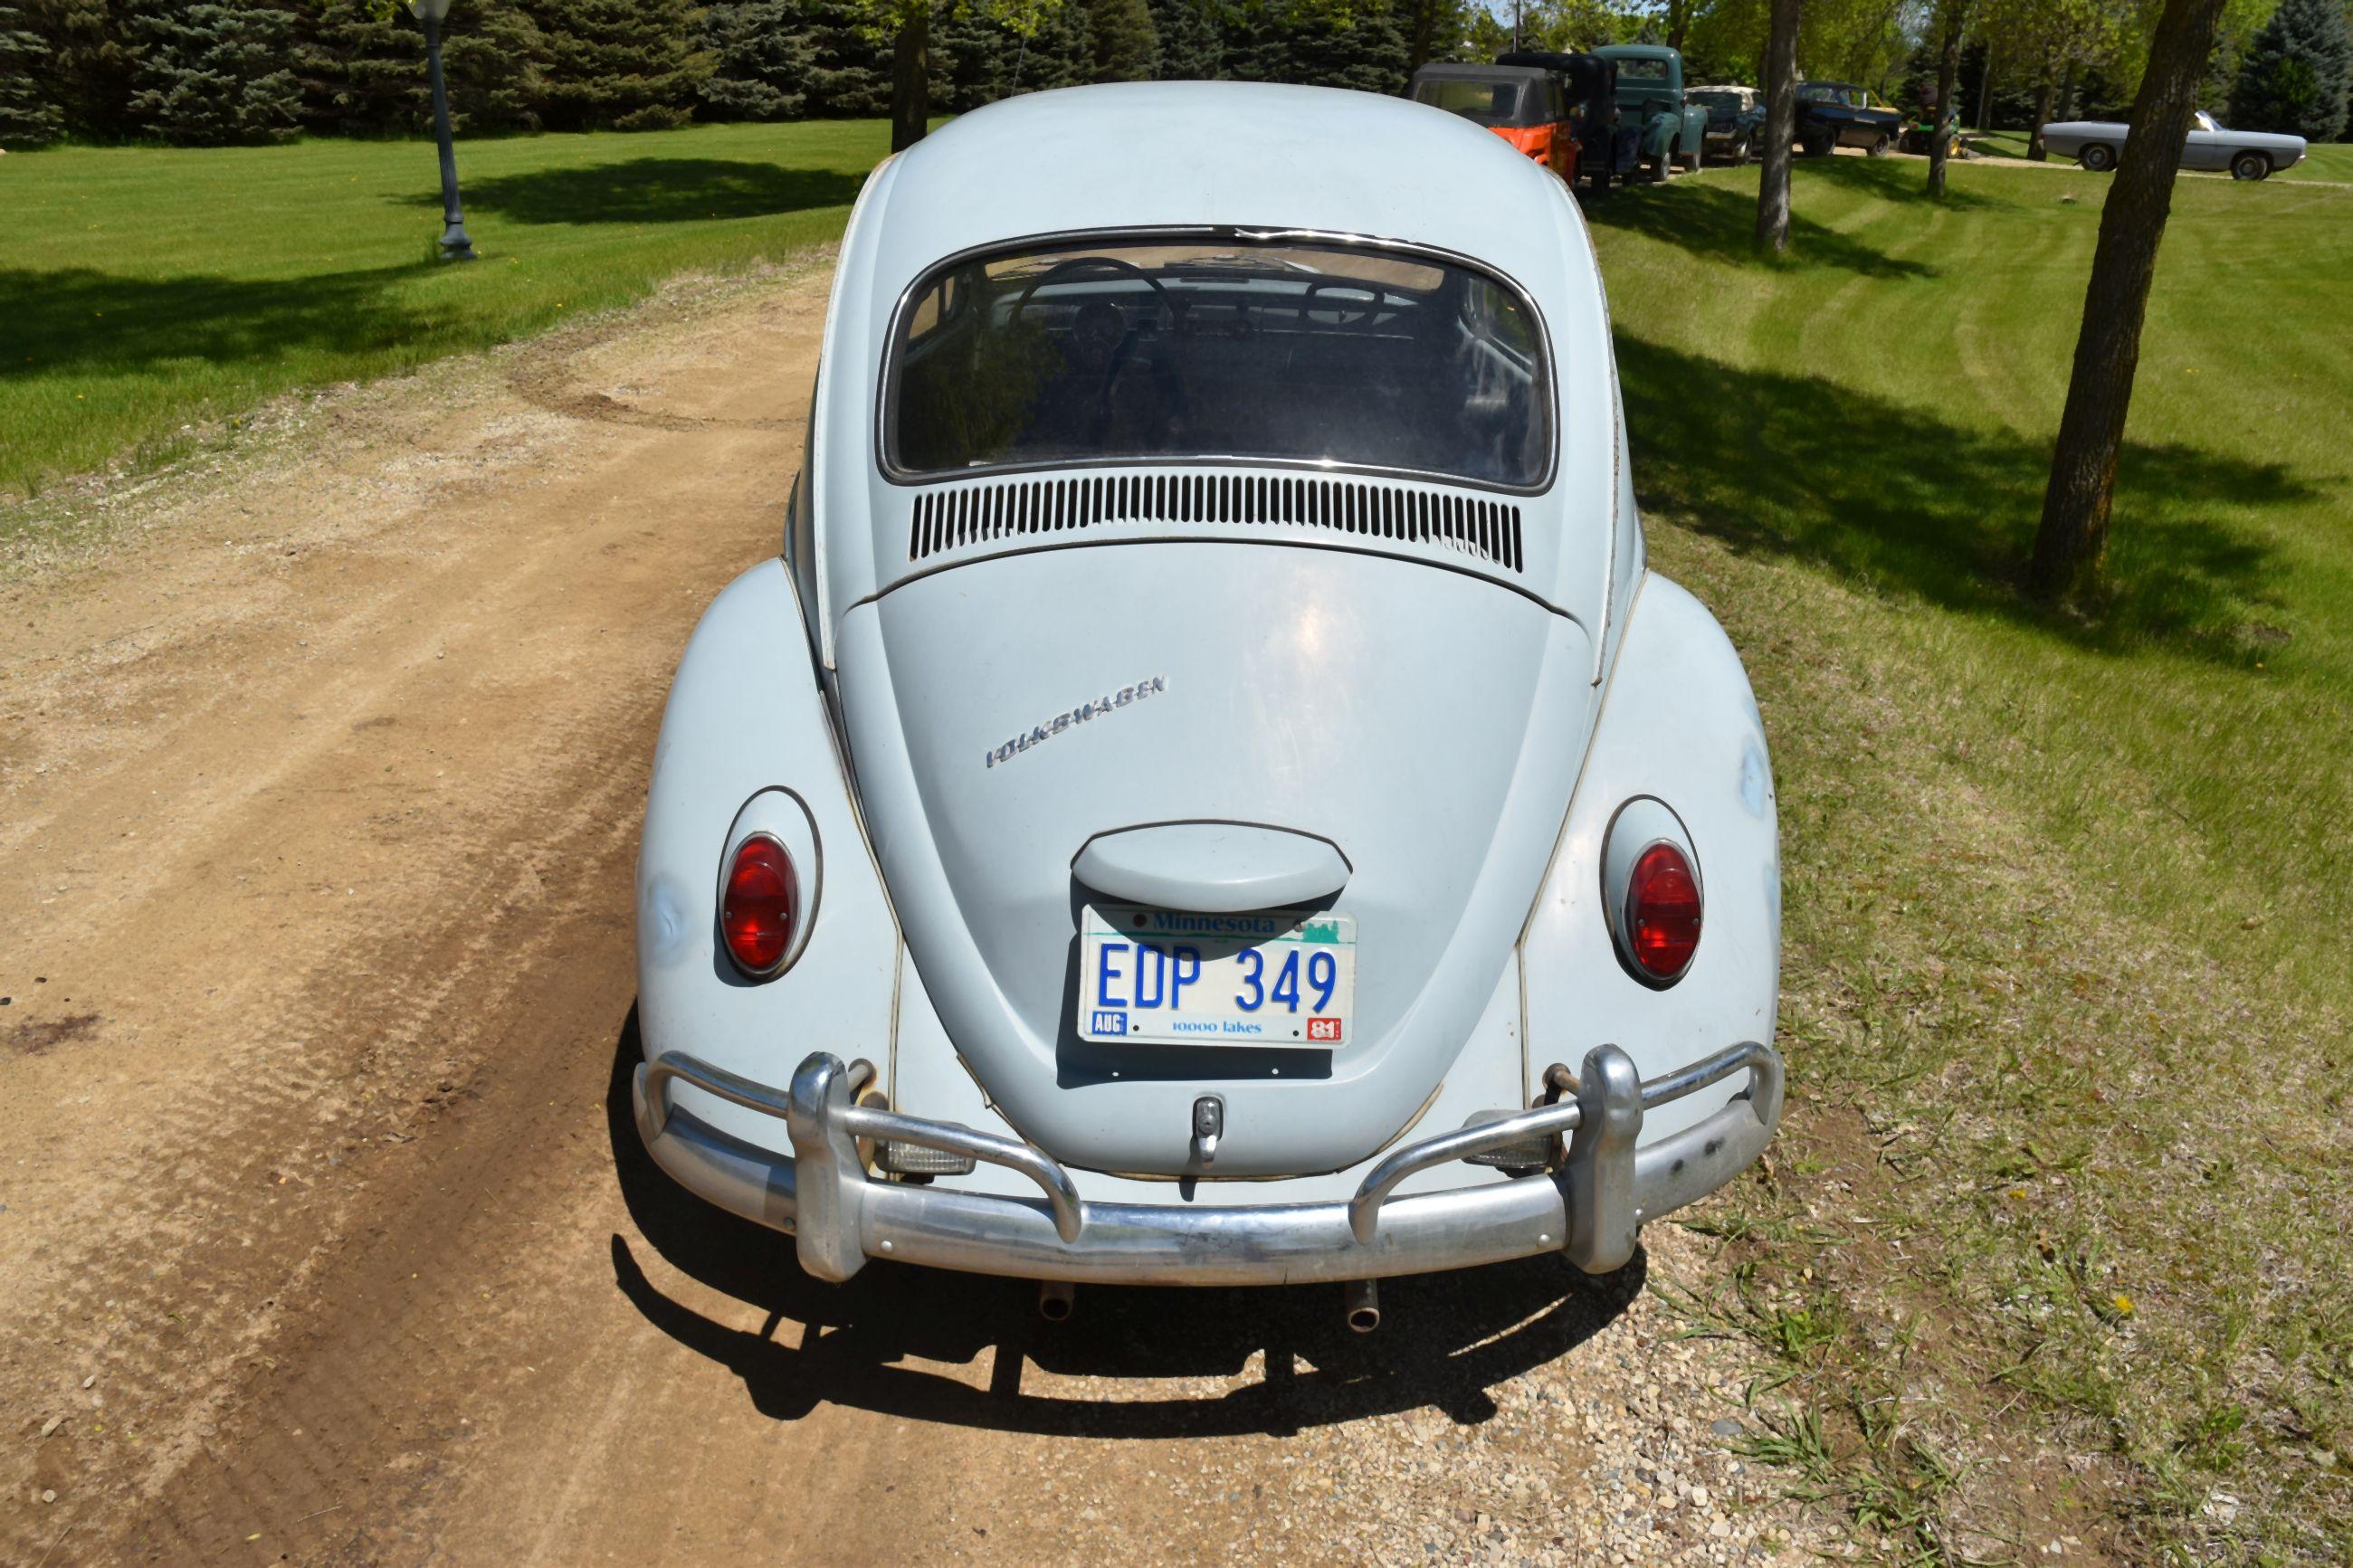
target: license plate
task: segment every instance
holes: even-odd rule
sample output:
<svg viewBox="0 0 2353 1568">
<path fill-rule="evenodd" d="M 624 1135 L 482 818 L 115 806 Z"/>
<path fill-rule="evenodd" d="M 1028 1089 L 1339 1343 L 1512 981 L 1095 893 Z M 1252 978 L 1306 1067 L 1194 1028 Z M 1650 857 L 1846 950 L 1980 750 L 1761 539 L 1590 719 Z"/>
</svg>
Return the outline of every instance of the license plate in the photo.
<svg viewBox="0 0 2353 1568">
<path fill-rule="evenodd" d="M 1100 1043 L 1251 1046 L 1337 1049 L 1348 1044 L 1353 1017 L 1355 922 L 1349 915 L 1287 913 L 1219 915 L 1159 910 L 1131 906 L 1089 904 L 1083 908 L 1076 1025 L 1080 1037 Z"/>
</svg>

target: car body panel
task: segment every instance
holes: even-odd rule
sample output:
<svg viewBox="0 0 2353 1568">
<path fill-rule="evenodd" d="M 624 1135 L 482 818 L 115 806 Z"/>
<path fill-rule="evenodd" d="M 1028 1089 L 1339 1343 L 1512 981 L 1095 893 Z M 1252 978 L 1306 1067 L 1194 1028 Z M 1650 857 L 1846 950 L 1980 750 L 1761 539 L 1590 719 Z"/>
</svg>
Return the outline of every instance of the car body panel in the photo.
<svg viewBox="0 0 2353 1568">
<path fill-rule="evenodd" d="M 1810 79 L 1798 84 L 1795 139 L 1799 146 L 1819 154 L 1841 146 L 1880 149 L 1891 148 L 1903 131 L 1904 115 L 1875 101 L 1869 90 L 1852 83 Z"/>
<path fill-rule="evenodd" d="M 2179 168 L 2206 171 L 2228 170 L 2236 155 L 2247 152 L 2263 153 L 2273 172 L 2292 167 L 2308 153 L 2306 139 L 2294 135 L 2224 129 L 2209 112 L 2198 111 L 2185 142 Z M 2099 147 L 2119 153 L 2129 133 L 2128 124 L 2108 121 L 2073 121 L 2047 123 L 2042 128 L 2043 143 L 2050 155 L 2079 160 L 2089 148 Z"/>
<path fill-rule="evenodd" d="M 1041 1160 L 1080 1201 L 1156 1215 L 1108 1225 L 1104 1247 L 1184 1225 L 1168 1207 L 1247 1208 L 1280 1229 L 1282 1205 L 1348 1202 L 1398 1150 L 1545 1097 L 1548 1068 L 1604 1060 L 1613 1045 L 1666 1074 L 1771 1032 L 1778 946 L 1769 772 L 1739 662 L 1700 605 L 1647 572 L 1600 275 L 1581 216 L 1558 181 L 1455 115 L 1366 94 L 1232 84 L 1155 84 L 1042 93 L 970 114 L 876 170 L 843 238 L 784 559 L 752 568 L 705 615 L 681 660 L 656 754 L 638 884 L 643 1132 L 666 1168 L 740 1213 L 802 1228 L 803 1260 L 839 1279 L 860 1262 L 856 1188 L 822 1176 L 858 1164 L 847 1098 L 822 1116 L 802 1099 L 825 1082 L 1028 1160 L 936 1178 L 938 1224 L 957 1225 L 991 1194 L 1016 1206 L 1021 1247 L 944 1247 L 953 1268 L 1016 1256 L 1058 1277 L 1120 1278 L 1113 1253 L 1039 1259 L 1036 1187 Z M 890 335 L 909 289 L 944 259 L 1039 236 L 1338 236 L 1387 267 L 1456 256 L 1521 293 L 1540 326 L 1554 439 L 1542 479 L 1515 488 L 1310 462 L 1105 459 L 1065 471 L 898 478 L 881 461 Z M 1091 899 L 1144 893 L 1219 910 L 1247 885 L 1355 920 L 1358 966 L 1350 1038 L 1325 1048 L 1096 1046 L 1075 1030 L 1082 914 Z M 1694 977 L 1671 989 L 1635 983 L 1586 883 L 1629 791 L 1651 794 L 1687 824 L 1711 900 Z M 778 824 L 810 890 L 806 944 L 778 977 L 756 983 L 733 971 L 719 935 L 724 857 L 744 830 Z M 1507 1199 L 1521 1251 L 1561 1243 L 1556 1205 L 1592 1194 L 1540 1174 Z M 1643 1136 L 1674 1204 L 1728 1177 Z M 1433 1196 L 1508 1179 L 1451 1155 L 1399 1189 Z M 1755 1084 L 1736 1160 L 1749 1159 L 1778 1113 L 1778 1062 Z M 1296 1277 L 1369 1277 L 1402 1263 L 1299 1260 Z M 1116 490 L 1169 504 L 1075 515 L 1069 499 Z M 1212 1167 L 1195 1115 L 1208 1096 L 1224 1117 Z M 1585 1267 L 1614 1268 L 1618 1244 L 1588 1226 Z M 674 1109 L 705 1153 L 661 1141 Z M 1697 1100 L 1725 1107 L 1739 1085 L 1708 1077 Z M 1662 1102 L 1662 1137 L 1704 1112 Z M 1159 1252 L 1143 1279 L 1184 1272 Z"/>
<path fill-rule="evenodd" d="M 1706 111 L 1705 149 L 1711 153 L 1737 159 L 1754 151 L 1762 135 L 1766 114 L 1765 98 L 1759 89 L 1736 84 L 1715 84 L 1686 88 L 1686 99 Z"/>
<path fill-rule="evenodd" d="M 1537 68 L 1499 63 L 1493 66 L 1441 63 L 1422 66 L 1409 82 L 1407 99 L 1458 114 L 1496 135 L 1513 148 L 1569 183 L 1576 181 L 1579 149 L 1567 91 L 1558 74 Z M 1517 95 L 1511 112 L 1504 115 L 1470 113 L 1443 100 L 1450 96 L 1487 85 L 1506 86 Z"/>
<path fill-rule="evenodd" d="M 1621 117 L 1639 125 L 1642 156 L 1666 160 L 1689 159 L 1695 167 L 1704 148 L 1707 116 L 1704 107 L 1685 101 L 1681 52 L 1662 45 L 1612 45 L 1593 51 L 1616 68 L 1616 98 Z"/>
<path fill-rule="evenodd" d="M 1651 574 L 1634 605 L 1577 794 L 1523 942 L 1525 966 L 1529 1049 L 1546 1059 L 1575 1060 L 1594 1043 L 1621 1043 L 1646 1078 L 1694 1057 L 1728 1026 L 1741 1037 L 1769 1040 L 1775 1029 L 1779 956 L 1780 894 L 1775 791 L 1762 720 L 1737 655 L 1703 605 L 1672 582 Z M 1646 797 L 1668 803 L 1691 837 L 1705 896 L 1705 923 L 1697 953 L 1682 984 L 1662 993 L 1636 980 L 1616 958 L 1599 909 L 1601 846 L 1622 803 Z M 1672 1133 L 1720 1108 L 1735 1085 L 1663 1109 L 1645 1122 L 1645 1136 Z M 1750 1010 L 1736 1020 L 1726 1016 L 1737 1005 Z"/>
<path fill-rule="evenodd" d="M 1524 50 L 1505 52 L 1498 57 L 1498 65 L 1535 67 L 1553 72 L 1558 78 L 1570 108 L 1571 121 L 1578 145 L 1577 174 L 1601 187 L 1617 176 L 1631 174 L 1642 166 L 1641 124 L 1620 117 L 1616 96 L 1618 76 L 1615 63 L 1596 54 Z"/>
<path fill-rule="evenodd" d="M 1228 1096 L 1221 1173 L 1271 1174 L 1348 1167 L 1393 1137 L 1441 1081 L 1530 900 L 1583 753 L 1594 699 L 1592 642 L 1574 621 L 1472 576 L 1344 551 L 1173 540 L 998 557 L 902 585 L 844 622 L 841 706 L 878 853 L 929 992 L 976 1076 L 1021 1134 L 1069 1165 L 1174 1175 L 1187 1167 L 1191 1100 L 1213 1079 Z M 1335 908 L 1358 922 L 1356 1037 L 1335 1050 L 1092 1046 L 1072 1030 L 1092 979 L 1076 969 L 1074 858 L 1094 836 L 1159 822 L 1253 821 L 1329 841 L 1353 868 Z M 1116 706 L 994 766 L 987 764 L 1004 737 L 1070 709 L 1074 694 L 1108 694 Z"/>
</svg>

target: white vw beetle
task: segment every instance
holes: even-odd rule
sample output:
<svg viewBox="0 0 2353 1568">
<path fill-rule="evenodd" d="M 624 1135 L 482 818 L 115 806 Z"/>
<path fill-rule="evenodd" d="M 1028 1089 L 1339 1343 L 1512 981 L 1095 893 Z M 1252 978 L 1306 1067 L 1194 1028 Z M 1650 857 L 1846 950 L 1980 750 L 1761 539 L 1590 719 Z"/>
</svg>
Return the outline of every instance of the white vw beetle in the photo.
<svg viewBox="0 0 2353 1568">
<path fill-rule="evenodd" d="M 1437 110 L 1350 91 L 1174 83 L 1049 91 L 971 113 L 874 172 L 841 242 L 805 454 L 782 552 L 726 588 L 692 635 L 661 728 L 638 867 L 639 1133 L 666 1172 L 726 1210 L 793 1233 L 805 1268 L 837 1281 L 877 1258 L 1044 1280 L 1049 1315 L 1068 1310 L 1070 1282 L 1347 1282 L 1351 1321 L 1377 1322 L 1371 1279 L 1555 1252 L 1594 1272 L 1628 1261 L 1641 1225 L 1715 1190 L 1757 1156 L 1778 1122 L 1778 878 L 1773 791 L 1759 715 L 1734 648 L 1696 600 L 1645 569 L 1601 279 L 1580 213 L 1556 180 L 1484 131 Z"/>
</svg>

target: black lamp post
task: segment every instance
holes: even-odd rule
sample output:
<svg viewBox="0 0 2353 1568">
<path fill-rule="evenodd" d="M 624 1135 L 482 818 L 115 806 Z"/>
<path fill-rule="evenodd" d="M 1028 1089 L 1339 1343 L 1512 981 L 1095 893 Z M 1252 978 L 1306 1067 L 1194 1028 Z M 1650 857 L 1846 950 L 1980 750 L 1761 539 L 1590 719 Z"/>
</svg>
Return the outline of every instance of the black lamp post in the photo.
<svg viewBox="0 0 2353 1568">
<path fill-rule="evenodd" d="M 438 145 L 439 167 L 445 215 L 445 230 L 438 242 L 443 260 L 474 259 L 470 240 L 465 230 L 459 192 L 441 47 L 441 25 L 448 13 L 451 0 L 410 0 L 410 9 L 423 25 L 427 43 L 429 79 Z"/>
</svg>

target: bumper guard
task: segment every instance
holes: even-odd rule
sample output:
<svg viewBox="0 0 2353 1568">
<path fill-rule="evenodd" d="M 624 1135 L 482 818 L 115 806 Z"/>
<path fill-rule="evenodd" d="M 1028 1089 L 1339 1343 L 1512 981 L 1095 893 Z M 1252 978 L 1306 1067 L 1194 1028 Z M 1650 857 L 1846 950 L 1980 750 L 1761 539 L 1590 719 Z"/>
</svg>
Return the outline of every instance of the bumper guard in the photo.
<svg viewBox="0 0 2353 1568">
<path fill-rule="evenodd" d="M 1645 1083 L 1622 1048 L 1599 1045 L 1573 1077 L 1556 1067 L 1546 1075 L 1564 1099 L 1407 1144 L 1380 1160 L 1347 1202 L 1224 1207 L 1085 1203 L 1063 1166 L 1034 1146 L 966 1127 L 856 1103 L 874 1068 L 820 1051 L 807 1058 L 784 1092 L 672 1050 L 637 1069 L 632 1098 L 638 1131 L 658 1164 L 684 1185 L 738 1215 L 794 1234 L 802 1267 L 825 1280 L 847 1280 L 871 1257 L 1017 1278 L 1146 1284 L 1234 1285 L 1370 1279 L 1472 1266 L 1557 1250 L 1587 1272 L 1609 1272 L 1630 1258 L 1641 1226 L 1718 1188 L 1759 1154 L 1779 1120 L 1782 1063 L 1771 1047 L 1752 1040 Z M 1018 1172 L 1041 1190 L 1032 1200 L 875 1179 L 860 1142 L 889 1140 L 961 1153 Z M 1419 1171 L 1496 1148 L 1569 1133 L 1566 1155 L 1548 1169 L 1483 1185 L 1392 1198 L 1396 1186 Z M 669 1102 L 673 1079 L 785 1122 L 795 1153 L 788 1159 L 734 1138 Z M 1638 1144 L 1644 1112 L 1746 1071 L 1748 1088 L 1706 1121 L 1647 1146 Z"/>
</svg>

